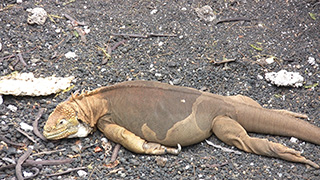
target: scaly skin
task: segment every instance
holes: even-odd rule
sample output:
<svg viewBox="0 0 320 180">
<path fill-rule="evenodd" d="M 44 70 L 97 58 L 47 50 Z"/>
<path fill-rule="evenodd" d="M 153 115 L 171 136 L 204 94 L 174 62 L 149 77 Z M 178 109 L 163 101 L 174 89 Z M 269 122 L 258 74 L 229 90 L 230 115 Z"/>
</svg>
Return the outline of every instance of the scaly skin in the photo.
<svg viewBox="0 0 320 180">
<path fill-rule="evenodd" d="M 299 118 L 307 118 L 306 115 L 283 110 L 272 110 L 263 108 L 251 98 L 239 95 L 226 97 L 196 90 L 191 88 L 174 86 L 157 82 L 143 81 L 131 81 L 117 84 L 113 86 L 100 88 L 93 91 L 74 95 L 68 100 L 59 104 L 49 117 L 44 128 L 44 136 L 49 139 L 73 138 L 86 136 L 93 131 L 96 127 L 104 133 L 106 137 L 115 142 L 136 153 L 153 154 L 178 154 L 181 150 L 180 145 L 186 146 L 203 141 L 214 133 L 220 140 L 247 152 L 284 159 L 289 161 L 309 164 L 316 168 L 320 168 L 317 164 L 301 156 L 300 152 L 277 143 L 271 142 L 266 139 L 255 138 L 248 136 L 247 131 L 252 132 L 288 136 L 292 136 L 320 145 L 320 128 L 310 124 Z M 171 146 L 178 146 L 177 150 Z"/>
</svg>

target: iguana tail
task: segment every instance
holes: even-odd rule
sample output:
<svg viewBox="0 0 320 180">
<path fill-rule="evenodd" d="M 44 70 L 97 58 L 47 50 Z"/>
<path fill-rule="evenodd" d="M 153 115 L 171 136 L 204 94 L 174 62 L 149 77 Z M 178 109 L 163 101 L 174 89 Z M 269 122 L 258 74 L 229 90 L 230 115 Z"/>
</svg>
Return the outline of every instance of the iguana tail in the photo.
<svg viewBox="0 0 320 180">
<path fill-rule="evenodd" d="M 255 107 L 245 106 L 243 107 L 237 107 L 238 112 L 237 115 L 237 121 L 249 132 L 277 135 L 285 136 L 294 137 L 316 144 L 320 145 L 320 128 L 307 122 L 299 118 L 307 119 L 307 115 L 292 112 L 284 110 L 275 110 L 267 109 L 260 107 Z"/>
</svg>

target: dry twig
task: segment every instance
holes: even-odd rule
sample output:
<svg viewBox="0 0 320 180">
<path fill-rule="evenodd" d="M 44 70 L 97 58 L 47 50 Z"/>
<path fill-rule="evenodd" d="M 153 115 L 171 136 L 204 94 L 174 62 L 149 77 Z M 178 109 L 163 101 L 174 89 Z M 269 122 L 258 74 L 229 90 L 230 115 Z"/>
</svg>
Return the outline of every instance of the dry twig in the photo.
<svg viewBox="0 0 320 180">
<path fill-rule="evenodd" d="M 213 59 L 207 58 L 211 61 L 209 62 L 212 63 L 216 65 L 225 63 L 232 62 L 236 61 L 236 59 L 225 59 L 225 58 L 222 60 L 218 62 Z"/>
<path fill-rule="evenodd" d="M 67 14 L 64 14 L 64 15 L 67 19 L 71 21 L 72 26 L 75 26 L 73 27 L 80 25 L 84 26 L 85 25 L 87 24 L 84 22 L 80 22 L 74 19 L 74 18 Z"/>
<path fill-rule="evenodd" d="M 16 130 L 25 136 L 30 140 L 35 143 L 36 143 L 36 141 L 24 131 L 22 129 L 18 128 L 16 128 Z"/>
<path fill-rule="evenodd" d="M 0 140 L 4 141 L 5 143 L 10 144 L 16 146 L 25 146 L 25 144 L 21 143 L 16 143 L 11 141 L 4 136 L 0 134 Z"/>
<path fill-rule="evenodd" d="M 120 144 L 116 144 L 116 146 L 114 148 L 111 158 L 111 162 L 114 162 L 116 159 L 118 155 L 119 150 L 121 146 Z"/>
<path fill-rule="evenodd" d="M 39 161 L 31 160 L 27 160 L 21 165 L 25 167 L 28 166 L 34 166 L 51 165 L 58 165 L 63 164 L 70 163 L 74 160 L 72 159 L 64 159 L 60 160 L 45 160 Z M 15 164 L 8 164 L 10 165 L 2 166 L 0 167 L 0 171 L 2 171 L 6 169 L 13 168 L 17 165 Z"/>
<path fill-rule="evenodd" d="M 45 111 L 46 110 L 45 108 L 41 108 L 38 113 L 33 123 L 33 130 L 34 134 L 44 141 L 48 141 L 47 140 L 40 132 L 38 128 L 38 122 L 41 117 Z"/>
<path fill-rule="evenodd" d="M 217 21 L 216 24 L 227 22 L 243 21 L 249 21 L 253 20 L 245 17 L 237 17 L 235 18 L 230 18 L 222 19 Z"/>
<path fill-rule="evenodd" d="M 149 33 L 145 34 L 147 35 L 137 34 L 125 34 L 119 33 L 121 34 L 115 33 L 111 33 L 111 35 L 116 36 L 120 36 L 126 38 L 143 38 L 158 37 L 174 37 L 178 36 L 174 34 L 165 34 Z"/>
<path fill-rule="evenodd" d="M 22 167 L 22 165 L 27 158 L 31 155 L 32 151 L 32 149 L 31 148 L 27 148 L 27 150 L 17 161 L 15 168 L 16 176 L 18 180 L 22 180 L 24 179 L 21 171 Z"/>
<path fill-rule="evenodd" d="M 49 177 L 61 175 L 66 174 L 70 172 L 73 172 L 74 171 L 86 169 L 88 167 L 77 167 L 79 168 L 75 168 L 69 169 L 65 171 L 58 173 L 51 174 L 47 175 Z"/>
</svg>

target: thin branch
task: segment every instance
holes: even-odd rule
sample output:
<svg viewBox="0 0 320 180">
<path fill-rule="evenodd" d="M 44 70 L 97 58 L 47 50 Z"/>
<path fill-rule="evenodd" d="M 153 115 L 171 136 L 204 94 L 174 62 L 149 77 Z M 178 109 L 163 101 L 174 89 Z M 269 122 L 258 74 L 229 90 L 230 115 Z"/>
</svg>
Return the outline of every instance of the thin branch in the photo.
<svg viewBox="0 0 320 180">
<path fill-rule="evenodd" d="M 11 141 L 4 136 L 0 134 L 0 140 L 4 141 L 5 143 L 10 144 L 16 146 L 25 146 L 25 144 L 21 143 L 16 143 Z"/>
<path fill-rule="evenodd" d="M 38 128 L 38 122 L 41 117 L 45 111 L 46 110 L 45 108 L 41 108 L 38 113 L 35 120 L 34 119 L 33 126 L 33 133 L 41 139 L 41 140 L 46 141 L 48 140 L 40 133 L 40 132 Z"/>
<path fill-rule="evenodd" d="M 67 173 L 79 170 L 87 169 L 87 167 L 79 167 L 77 168 L 69 169 L 65 171 L 58 173 L 50 174 L 46 176 L 48 177 L 56 176 L 60 175 L 67 174 Z"/>
<path fill-rule="evenodd" d="M 120 144 L 116 144 L 116 146 L 114 148 L 111 158 L 111 162 L 114 162 L 116 159 L 118 155 L 119 150 L 121 146 Z"/>
<path fill-rule="evenodd" d="M 149 33 L 145 34 L 147 35 L 137 34 L 125 34 L 119 33 L 121 34 L 115 33 L 111 33 L 111 35 L 116 36 L 121 36 L 125 38 L 143 38 L 158 37 L 174 37 L 178 36 L 174 34 L 163 34 Z"/>
<path fill-rule="evenodd" d="M 44 160 L 40 161 L 30 160 L 26 160 L 22 165 L 23 167 L 32 166 L 49 165 L 58 165 L 63 164 L 70 163 L 74 160 L 72 159 L 64 159 L 60 160 Z M 13 168 L 17 165 L 15 164 L 8 164 L 10 165 L 2 166 L 0 167 L 0 171 L 2 171 L 6 169 Z"/>
<path fill-rule="evenodd" d="M 30 140 L 35 143 L 36 143 L 36 141 L 24 131 L 18 127 L 17 129 L 16 127 L 16 130 L 25 136 Z"/>
<path fill-rule="evenodd" d="M 224 59 L 218 62 L 213 59 L 209 61 L 211 62 L 209 63 L 212 63 L 216 65 L 225 63 L 232 62 L 236 61 L 236 59 Z"/>
<path fill-rule="evenodd" d="M 25 66 L 27 66 L 27 64 L 24 60 L 21 53 L 18 53 L 17 57 L 18 57 L 20 62 Z"/>
<path fill-rule="evenodd" d="M 61 152 L 67 150 L 64 148 L 62 149 L 55 150 L 49 151 L 45 151 L 34 154 L 31 156 L 37 156 L 41 155 L 46 154 L 46 155 L 58 152 Z"/>
<path fill-rule="evenodd" d="M 39 174 L 40 170 L 38 168 L 34 167 L 30 169 L 34 171 L 34 172 L 31 176 L 25 177 L 24 180 L 27 179 L 29 179 L 33 178 Z"/>
<path fill-rule="evenodd" d="M 17 161 L 17 163 L 15 167 L 16 176 L 18 180 L 22 180 L 24 179 L 21 171 L 23 162 L 31 155 L 32 151 L 32 149 L 31 148 L 27 148 L 27 150 Z"/>
<path fill-rule="evenodd" d="M 245 17 L 237 17 L 235 18 L 230 18 L 222 19 L 217 21 L 216 24 L 227 22 L 243 21 L 249 21 L 253 20 Z"/>
<path fill-rule="evenodd" d="M 87 24 L 84 22 L 80 22 L 74 19 L 74 18 L 67 14 L 64 14 L 64 15 L 67 19 L 71 21 L 72 26 L 76 26 L 81 25 L 83 26 Z"/>
</svg>

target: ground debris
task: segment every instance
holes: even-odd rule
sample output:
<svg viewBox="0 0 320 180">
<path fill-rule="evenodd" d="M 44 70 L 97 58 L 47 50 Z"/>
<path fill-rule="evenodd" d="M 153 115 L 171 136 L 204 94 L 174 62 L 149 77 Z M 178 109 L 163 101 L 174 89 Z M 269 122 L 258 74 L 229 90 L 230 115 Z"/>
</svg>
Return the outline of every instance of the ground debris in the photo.
<svg viewBox="0 0 320 180">
<path fill-rule="evenodd" d="M 287 72 L 286 70 L 282 70 L 276 73 L 277 72 L 274 72 L 266 73 L 265 76 L 266 80 L 271 82 L 271 83 L 276 85 L 279 86 L 287 86 L 300 87 L 304 84 L 303 83 L 304 78 L 297 72 Z"/>
<path fill-rule="evenodd" d="M 0 94 L 20 96 L 38 96 L 49 95 L 55 93 L 57 93 L 69 87 L 71 82 L 74 78 L 73 76 L 67 77 L 66 78 L 60 77 L 52 77 L 54 76 L 43 78 L 35 78 L 33 74 L 34 73 L 21 73 L 15 72 L 9 75 L 0 77 Z"/>
</svg>

